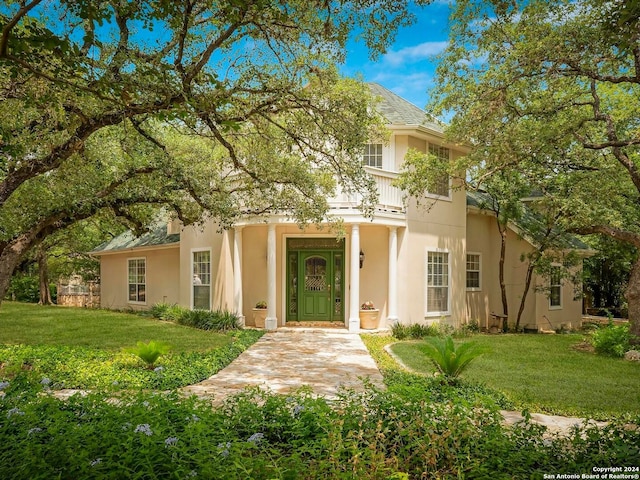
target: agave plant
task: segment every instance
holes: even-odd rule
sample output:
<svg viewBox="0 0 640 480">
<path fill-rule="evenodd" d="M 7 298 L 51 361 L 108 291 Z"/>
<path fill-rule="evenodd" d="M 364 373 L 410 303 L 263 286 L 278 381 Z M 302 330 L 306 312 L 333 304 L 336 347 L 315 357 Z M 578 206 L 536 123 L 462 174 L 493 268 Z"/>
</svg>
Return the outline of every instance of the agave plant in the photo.
<svg viewBox="0 0 640 480">
<path fill-rule="evenodd" d="M 459 375 L 463 372 L 474 359 L 483 354 L 487 353 L 487 349 L 472 342 L 467 342 L 460 344 L 456 347 L 451 336 L 441 338 L 432 337 L 427 338 L 421 348 L 422 353 L 429 357 L 439 372 L 443 375 L 447 382 L 454 383 Z"/>
</svg>

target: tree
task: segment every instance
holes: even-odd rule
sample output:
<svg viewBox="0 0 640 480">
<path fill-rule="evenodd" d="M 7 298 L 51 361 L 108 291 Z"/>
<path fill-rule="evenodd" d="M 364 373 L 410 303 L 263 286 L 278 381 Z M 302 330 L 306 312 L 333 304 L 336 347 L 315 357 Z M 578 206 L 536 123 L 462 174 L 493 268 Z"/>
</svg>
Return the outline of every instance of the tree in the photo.
<svg viewBox="0 0 640 480">
<path fill-rule="evenodd" d="M 369 95 L 360 83 L 340 79 L 333 66 L 344 59 L 346 42 L 352 30 L 359 29 L 373 56 L 385 50 L 397 27 L 412 21 L 405 1 L 396 0 L 379 4 L 368 0 L 263 2 L 251 0 L 225 2 L 156 0 L 152 1 L 92 0 L 21 0 L 5 2 L 0 11 L 0 300 L 4 295 L 12 273 L 24 254 L 55 232 L 107 209 L 138 230 L 150 221 L 152 208 L 167 207 L 187 224 L 208 214 L 226 226 L 239 215 L 291 210 L 300 221 L 320 220 L 324 215 L 328 193 L 335 187 L 334 173 L 344 188 L 368 191 L 369 209 L 374 196 L 372 180 L 363 173 L 358 158 L 362 143 L 380 131 L 381 121 L 371 112 Z"/>
<path fill-rule="evenodd" d="M 463 161 L 471 177 L 485 178 L 498 171 L 518 171 L 543 193 L 545 207 L 557 213 L 559 227 L 580 234 L 600 234 L 640 247 L 640 171 L 637 166 L 640 161 L 640 2 L 619 0 L 533 1 L 519 2 L 462 0 L 456 3 L 452 17 L 450 43 L 438 66 L 438 80 L 433 99 L 434 112 L 453 111 L 449 134 L 455 139 L 473 144 L 475 148 Z M 632 333 L 640 336 L 640 261 L 635 262 L 626 292 Z"/>
</svg>

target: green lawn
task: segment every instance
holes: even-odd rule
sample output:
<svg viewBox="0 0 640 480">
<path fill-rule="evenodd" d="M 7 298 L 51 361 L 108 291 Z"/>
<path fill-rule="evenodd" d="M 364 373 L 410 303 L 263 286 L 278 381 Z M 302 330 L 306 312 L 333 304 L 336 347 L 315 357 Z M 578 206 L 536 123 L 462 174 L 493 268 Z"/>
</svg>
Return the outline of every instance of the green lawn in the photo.
<svg viewBox="0 0 640 480">
<path fill-rule="evenodd" d="M 491 352 L 476 359 L 462 375 L 463 379 L 481 383 L 505 393 L 517 406 L 537 411 L 553 413 L 602 417 L 627 413 L 640 414 L 640 363 L 599 356 L 589 352 L 581 351 L 572 348 L 583 340 L 583 335 L 565 335 L 479 335 L 465 341 L 473 341 L 490 348 Z M 429 374 L 436 371 L 430 362 L 420 351 L 420 342 L 401 342 L 392 345 L 391 350 L 409 367 L 419 372 Z"/>
<path fill-rule="evenodd" d="M 138 340 L 146 342 L 150 340 L 162 341 L 171 344 L 173 352 L 205 351 L 228 344 L 231 340 L 230 336 L 210 331 L 204 331 L 127 313 L 68 307 L 44 306 L 5 301 L 0 307 L 0 344 L 86 346 L 109 350 L 117 350 L 127 346 L 134 346 Z"/>
</svg>

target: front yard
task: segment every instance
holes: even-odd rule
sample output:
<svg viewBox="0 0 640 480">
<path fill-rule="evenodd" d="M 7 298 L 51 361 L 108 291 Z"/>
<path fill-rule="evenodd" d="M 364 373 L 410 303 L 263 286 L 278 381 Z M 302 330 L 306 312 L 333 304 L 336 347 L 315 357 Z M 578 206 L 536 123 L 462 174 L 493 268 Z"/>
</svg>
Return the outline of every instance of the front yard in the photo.
<svg viewBox="0 0 640 480">
<path fill-rule="evenodd" d="M 631 467 L 640 464 L 640 429 L 629 428 L 629 421 L 640 424 L 640 416 L 615 422 L 601 429 L 593 426 L 583 427 L 565 437 L 545 434 L 538 426 L 527 423 L 506 428 L 499 410 L 514 405 L 500 392 L 509 390 L 499 385 L 487 387 L 467 381 L 455 386 L 445 385 L 432 377 L 402 371 L 382 347 L 394 339 L 364 334 L 365 342 L 383 370 L 389 389 L 381 391 L 371 386 L 364 392 L 344 391 L 336 400 L 325 400 L 304 389 L 285 396 L 249 390 L 228 399 L 221 405 L 179 394 L 175 388 L 194 381 L 190 377 L 221 368 L 261 335 L 257 330 L 220 334 L 179 326 L 131 314 L 4 303 L 0 313 L 0 477 L 18 480 L 97 478 L 157 479 L 329 479 L 396 480 L 485 478 L 500 479 L 544 479 L 549 474 L 589 474 L 595 466 L 613 465 Z M 120 348 L 151 339 L 173 343 L 174 351 L 159 359 L 160 370 L 152 370 Z M 481 371 L 492 377 L 507 376 L 512 364 L 489 370 L 515 356 L 512 351 L 533 346 L 515 343 L 497 350 L 468 372 L 467 380 L 478 380 Z M 47 394 L 51 389 L 70 385 L 92 388 L 88 396 L 75 395 L 63 402 Z M 597 364 L 597 368 L 610 368 L 605 377 L 620 375 L 619 363 Z M 570 337 L 558 337 L 555 349 L 563 350 Z M 417 360 L 416 344 L 406 344 L 408 355 Z M 538 347 L 547 358 L 550 343 Z M 508 341 L 506 337 L 486 337 L 498 343 Z M 520 377 L 532 383 L 521 365 Z M 557 363 L 545 360 L 548 370 Z M 520 358 L 542 355 L 532 352 Z"/>
<path fill-rule="evenodd" d="M 527 408 L 532 411 L 569 415 L 604 417 L 623 414 L 640 414 L 640 363 L 597 355 L 582 348 L 583 336 L 578 334 L 562 335 L 508 335 L 478 335 L 459 341 L 472 341 L 488 348 L 490 352 L 474 360 L 462 376 L 463 380 L 483 384 L 504 394 L 519 408 Z M 400 358 L 405 365 L 418 372 L 431 376 L 435 370 L 429 359 L 421 352 L 420 341 L 394 343 L 390 350 Z"/>
<path fill-rule="evenodd" d="M 245 330 L 226 333 L 198 330 L 129 313 L 73 308 L 4 302 L 0 308 L 0 380 L 10 380 L 22 373 L 29 374 L 25 378 L 32 382 L 43 382 L 51 388 L 119 390 L 126 389 L 172 389 L 196 383 L 209 377 L 227 365 L 261 336 L 262 332 Z M 146 343 L 153 340 L 171 345 L 169 353 L 160 357 L 155 370 L 144 368 L 144 363 L 136 356 L 123 350 L 135 346 L 138 341 Z"/>
</svg>

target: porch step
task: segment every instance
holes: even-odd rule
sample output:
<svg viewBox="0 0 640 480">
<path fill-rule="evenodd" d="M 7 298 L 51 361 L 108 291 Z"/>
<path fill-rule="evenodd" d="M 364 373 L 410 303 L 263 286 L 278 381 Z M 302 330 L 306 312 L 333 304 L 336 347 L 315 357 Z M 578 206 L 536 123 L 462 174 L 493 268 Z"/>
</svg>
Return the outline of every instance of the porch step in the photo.
<svg viewBox="0 0 640 480">
<path fill-rule="evenodd" d="M 344 322 L 338 321 L 287 321 L 284 327 L 290 327 L 323 328 L 333 328 L 344 329 L 345 327 Z"/>
</svg>

